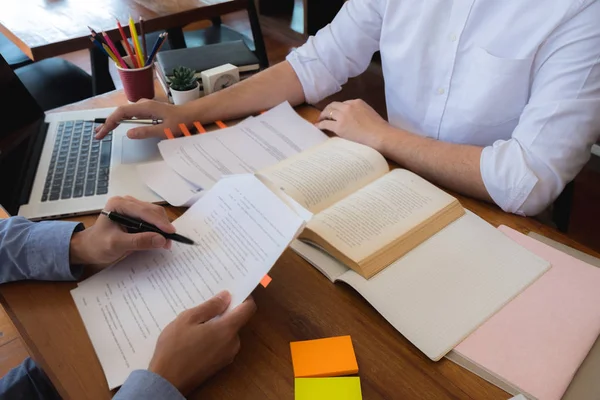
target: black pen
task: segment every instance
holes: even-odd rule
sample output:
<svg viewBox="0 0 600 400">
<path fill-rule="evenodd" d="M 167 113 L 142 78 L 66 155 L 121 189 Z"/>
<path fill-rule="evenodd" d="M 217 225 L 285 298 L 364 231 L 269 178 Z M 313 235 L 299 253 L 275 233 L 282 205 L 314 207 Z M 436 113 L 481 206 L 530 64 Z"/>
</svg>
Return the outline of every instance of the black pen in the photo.
<svg viewBox="0 0 600 400">
<path fill-rule="evenodd" d="M 140 119 L 135 118 L 131 119 L 122 119 L 117 123 L 121 124 L 127 123 L 132 124 L 155 125 L 162 124 L 164 120 L 160 119 Z M 97 118 L 93 121 L 98 124 L 102 124 L 106 123 L 106 118 Z"/>
<path fill-rule="evenodd" d="M 167 233 L 155 226 L 151 224 L 135 218 L 123 215 L 113 211 L 102 210 L 101 214 L 106 216 L 111 220 L 127 228 L 133 229 L 142 232 L 154 232 L 158 233 L 167 239 L 186 244 L 193 245 L 196 243 L 190 239 L 175 233 Z"/>
</svg>

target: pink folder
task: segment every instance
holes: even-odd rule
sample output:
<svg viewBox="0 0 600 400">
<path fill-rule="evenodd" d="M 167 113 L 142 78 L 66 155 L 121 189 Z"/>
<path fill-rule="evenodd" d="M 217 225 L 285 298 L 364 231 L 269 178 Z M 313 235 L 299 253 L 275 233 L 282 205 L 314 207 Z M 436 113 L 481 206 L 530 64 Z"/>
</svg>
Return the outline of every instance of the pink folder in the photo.
<svg viewBox="0 0 600 400">
<path fill-rule="evenodd" d="M 551 263 L 552 267 L 534 283 L 457 346 L 455 351 L 497 376 L 540 400 L 560 400 L 581 363 L 600 334 L 600 269 L 596 268 L 505 226 L 500 226 L 500 230 L 518 243 Z"/>
</svg>

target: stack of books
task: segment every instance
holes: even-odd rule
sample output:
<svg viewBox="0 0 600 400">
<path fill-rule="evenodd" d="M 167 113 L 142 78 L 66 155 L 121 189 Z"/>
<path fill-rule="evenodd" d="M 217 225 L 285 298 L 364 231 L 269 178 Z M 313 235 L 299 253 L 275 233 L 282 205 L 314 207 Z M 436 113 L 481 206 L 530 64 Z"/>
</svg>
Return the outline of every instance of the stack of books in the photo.
<svg viewBox="0 0 600 400">
<path fill-rule="evenodd" d="M 202 72 L 228 63 L 236 66 L 239 70 L 241 80 L 245 79 L 258 72 L 260 68 L 259 61 L 255 54 L 250 50 L 242 40 L 226 42 L 190 48 L 162 51 L 156 57 L 157 63 L 156 74 L 163 88 L 171 100 L 169 85 L 170 79 L 173 74 L 173 69 L 179 66 L 187 67 L 195 71 L 195 75 L 198 79 Z M 203 91 L 202 82 L 200 78 L 199 80 L 200 90 Z"/>
</svg>

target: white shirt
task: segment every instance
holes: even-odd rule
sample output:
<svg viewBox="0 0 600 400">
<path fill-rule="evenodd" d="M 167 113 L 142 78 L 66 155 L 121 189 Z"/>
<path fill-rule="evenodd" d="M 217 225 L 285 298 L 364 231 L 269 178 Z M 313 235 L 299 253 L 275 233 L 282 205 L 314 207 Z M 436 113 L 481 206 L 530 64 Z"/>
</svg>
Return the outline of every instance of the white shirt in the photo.
<svg viewBox="0 0 600 400">
<path fill-rule="evenodd" d="M 307 102 L 314 103 L 339 90 L 349 77 L 357 76 L 366 69 L 374 52 L 381 50 L 389 124 L 417 134 L 453 143 L 468 144 L 484 147 L 479 164 L 485 186 L 493 200 L 505 211 L 527 215 L 537 214 L 549 205 L 589 159 L 591 147 L 600 133 L 600 0 L 349 0 L 333 21 L 287 58 L 301 81 Z"/>
</svg>

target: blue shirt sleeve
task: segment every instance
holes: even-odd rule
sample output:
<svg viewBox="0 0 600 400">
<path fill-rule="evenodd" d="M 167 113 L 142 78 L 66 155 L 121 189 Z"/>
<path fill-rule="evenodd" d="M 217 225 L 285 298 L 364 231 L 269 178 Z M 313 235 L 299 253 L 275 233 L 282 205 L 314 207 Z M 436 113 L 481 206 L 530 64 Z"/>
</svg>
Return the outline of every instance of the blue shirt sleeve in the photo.
<svg viewBox="0 0 600 400">
<path fill-rule="evenodd" d="M 172 384 L 162 377 L 147 370 L 134 370 L 113 398 L 113 400 L 185 400 L 185 398 Z"/>
<path fill-rule="evenodd" d="M 14 217 L 0 221 L 0 283 L 29 279 L 36 280 L 76 280 L 81 276 L 82 266 L 70 266 L 69 257 L 70 240 L 73 233 L 83 229 L 83 225 L 72 222 L 50 221 L 35 223 L 21 217 Z"/>
</svg>

